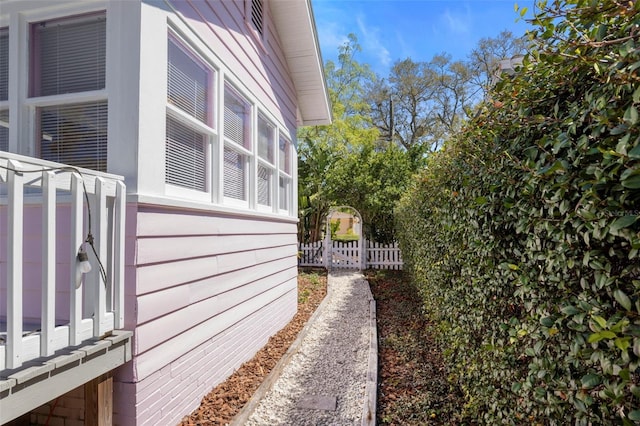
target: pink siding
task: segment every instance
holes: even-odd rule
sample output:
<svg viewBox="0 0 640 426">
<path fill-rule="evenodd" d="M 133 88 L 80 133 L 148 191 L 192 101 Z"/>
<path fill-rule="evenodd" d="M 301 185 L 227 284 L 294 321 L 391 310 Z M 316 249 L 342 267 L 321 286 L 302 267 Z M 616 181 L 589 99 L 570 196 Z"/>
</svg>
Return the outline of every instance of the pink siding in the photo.
<svg viewBox="0 0 640 426">
<path fill-rule="evenodd" d="M 128 233 L 135 244 L 127 244 L 127 299 L 133 299 L 134 330 L 133 361 L 120 369 L 116 377 L 116 424 L 132 424 L 136 418 L 138 424 L 174 424 L 197 407 L 202 397 L 258 351 L 270 337 L 285 325 L 295 314 L 297 303 L 297 258 L 296 225 L 289 217 L 276 220 L 245 216 L 220 215 L 210 212 L 179 211 L 167 208 L 143 206 L 128 206 Z"/>
<path fill-rule="evenodd" d="M 245 1 L 194 0 L 182 1 L 172 0 L 171 4 L 187 21 L 192 27 L 235 74 L 239 80 L 246 84 L 251 92 L 262 100 L 270 111 L 283 120 L 289 128 L 295 129 L 296 109 L 297 104 L 294 85 L 289 75 L 278 37 L 267 10 L 264 12 L 267 17 L 264 28 L 266 44 L 263 44 L 250 34 L 251 30 L 244 19 Z M 264 2 L 266 9 L 268 9 L 268 2 Z"/>
<path fill-rule="evenodd" d="M 26 204 L 24 209 L 23 240 L 23 257 L 24 261 L 23 274 L 23 315 L 31 324 L 40 322 L 42 279 L 42 207 L 37 204 Z M 68 205 L 59 205 L 56 210 L 56 319 L 60 322 L 68 321 L 69 317 L 70 257 L 70 214 Z M 7 217 L 6 206 L 0 206 L 0 271 L 6 271 L 7 265 Z M 6 276 L 3 272 L 0 276 L 0 301 L 4 302 L 6 298 Z M 0 303 L 0 316 L 6 316 L 6 303 Z"/>
</svg>

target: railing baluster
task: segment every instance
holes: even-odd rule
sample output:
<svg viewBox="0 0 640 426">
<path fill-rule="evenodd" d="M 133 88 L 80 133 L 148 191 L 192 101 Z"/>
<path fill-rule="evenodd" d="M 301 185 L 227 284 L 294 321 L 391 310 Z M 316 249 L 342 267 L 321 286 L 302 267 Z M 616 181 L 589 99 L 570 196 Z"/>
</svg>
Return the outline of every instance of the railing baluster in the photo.
<svg viewBox="0 0 640 426">
<path fill-rule="evenodd" d="M 126 188 L 123 182 L 116 182 L 116 194 L 114 206 L 114 266 L 112 274 L 113 297 L 114 321 L 114 328 L 119 329 L 124 327 L 124 282 L 125 276 L 124 272 L 125 268 L 125 236 L 126 198 Z"/>
<path fill-rule="evenodd" d="M 71 223 L 70 248 L 71 252 L 70 273 L 70 306 L 69 342 L 72 347 L 80 343 L 80 326 L 82 318 L 82 288 L 76 286 L 77 260 L 78 251 L 83 242 L 83 188 L 80 176 L 74 172 L 71 176 Z"/>
<path fill-rule="evenodd" d="M 0 300 L 0 311 L 6 311 L 6 336 L 0 348 L 0 360 L 3 370 L 18 369 L 33 358 L 51 356 L 64 346 L 75 346 L 82 343 L 81 339 L 90 337 L 87 332 L 88 318 L 95 311 L 93 335 L 102 336 L 108 331 L 124 327 L 124 294 L 126 190 L 122 177 L 86 170 L 70 173 L 65 165 L 1 151 L 0 162 L 5 168 L 0 169 L 0 184 L 3 200 L 0 210 L 3 223 L 7 230 L 6 241 L 2 239 L 5 258 L 0 266 L 1 281 L 6 281 L 6 294 Z M 25 229 L 30 229 L 32 216 L 25 216 L 25 188 L 41 188 L 42 196 L 38 201 L 41 208 L 42 231 L 36 236 L 41 248 L 41 269 L 34 278 L 42 281 L 35 283 L 27 282 L 24 275 L 25 265 Z M 100 277 L 99 266 L 93 254 L 88 255 L 95 271 L 93 284 L 88 277 L 85 289 L 76 287 L 77 255 L 86 237 L 85 189 L 90 199 L 96 250 L 109 276 L 106 289 Z M 27 347 L 25 342 L 33 342 L 33 337 L 24 338 L 25 305 L 30 310 L 40 308 L 39 325 L 39 348 Z M 69 313 L 56 312 L 56 298 L 60 289 L 57 282 L 59 261 L 69 270 L 69 283 L 62 292 L 69 291 Z M 70 239 L 65 253 L 56 253 L 58 238 L 57 220 L 58 212 L 66 216 L 68 210 L 71 217 L 60 230 Z M 56 319 L 59 315 L 69 317 L 68 338 L 56 338 Z M 57 190 L 71 193 L 70 202 L 58 203 Z M 41 300 L 29 298 L 35 293 L 24 290 L 34 286 L 40 287 Z M 95 289 L 96 298 L 92 295 L 88 288 Z M 91 254 L 92 249 L 85 244 L 85 249 Z M 87 295 L 90 304 L 83 306 Z M 36 201 L 35 197 L 30 197 L 30 201 Z"/>
<path fill-rule="evenodd" d="M 54 339 L 55 317 L 55 268 L 56 260 L 55 256 L 56 226 L 56 189 L 55 174 L 51 171 L 42 172 L 42 198 L 43 202 L 42 209 L 42 284 L 41 307 L 41 317 L 40 356 L 48 356 L 54 353 L 53 341 Z"/>
<path fill-rule="evenodd" d="M 24 179 L 22 173 L 8 170 L 8 229 L 7 274 L 7 330 L 6 367 L 10 369 L 22 366 L 22 311 L 23 277 L 22 273 L 23 253 L 23 241 Z M 16 171 L 22 169 L 21 163 L 14 160 L 8 160 L 8 166 Z"/>
<path fill-rule="evenodd" d="M 97 256 L 92 263 L 93 269 L 90 282 L 93 292 L 93 298 L 89 302 L 93 302 L 92 308 L 94 316 L 93 329 L 93 333 L 94 337 L 100 337 L 107 331 L 105 327 L 106 303 L 106 284 L 102 278 L 100 264 L 105 262 L 107 247 L 107 227 L 108 221 L 104 180 L 101 178 L 95 178 L 95 198 L 96 202 L 93 207 L 93 215 L 94 224 L 97 234 L 94 244 Z"/>
</svg>

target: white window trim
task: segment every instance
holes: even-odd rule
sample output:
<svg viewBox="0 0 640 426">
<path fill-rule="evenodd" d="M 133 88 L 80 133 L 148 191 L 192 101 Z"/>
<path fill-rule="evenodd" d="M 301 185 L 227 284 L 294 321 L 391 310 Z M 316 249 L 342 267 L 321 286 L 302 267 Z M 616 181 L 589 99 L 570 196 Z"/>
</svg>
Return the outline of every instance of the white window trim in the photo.
<svg viewBox="0 0 640 426">
<path fill-rule="evenodd" d="M 293 197 L 297 179 L 293 177 L 295 172 L 294 151 L 289 128 L 272 114 L 252 93 L 249 89 L 211 48 L 198 34 L 194 33 L 187 23 L 178 17 L 168 16 L 168 33 L 186 46 L 214 71 L 213 117 L 215 128 L 210 128 L 194 119 L 177 114 L 172 118 L 188 120 L 185 124 L 193 125 L 210 135 L 210 169 L 208 175 L 210 183 L 209 194 L 165 183 L 165 195 L 176 199 L 176 202 L 187 203 L 189 199 L 196 203 L 208 203 L 212 209 L 219 209 L 237 212 L 242 215 L 247 214 L 268 217 L 276 217 L 293 220 L 297 217 L 297 212 L 293 211 L 295 205 Z M 224 97 L 227 86 L 248 104 L 249 115 L 251 150 L 224 137 Z M 247 193 L 246 201 L 224 196 L 224 152 L 225 146 L 245 156 L 246 164 L 245 186 Z M 259 113 L 275 127 L 274 154 L 274 164 L 270 165 L 259 157 L 257 134 L 257 119 Z M 289 143 L 290 168 L 291 174 L 282 175 L 290 179 L 288 194 L 289 200 L 289 209 L 279 209 L 279 178 L 281 174 L 279 167 L 279 139 L 282 134 Z M 258 203 L 257 173 L 259 164 L 273 166 L 272 206 L 265 206 Z M 253 26 L 249 20 L 251 31 L 259 46 L 264 49 L 262 43 L 266 38 L 261 39 L 254 34 Z M 269 33 L 265 24 L 264 37 Z M 167 104 L 167 111 L 175 107 Z"/>
<path fill-rule="evenodd" d="M 17 58 L 12 53 L 12 46 L 18 46 L 17 64 L 9 64 L 9 104 L 10 114 L 15 111 L 9 118 L 14 124 L 11 130 L 21 128 L 17 131 L 10 131 L 9 138 L 9 149 L 16 152 L 36 157 L 40 156 L 40 139 L 38 134 L 38 124 L 37 109 L 54 106 L 63 106 L 93 102 L 108 102 L 108 65 L 110 60 L 109 51 L 109 9 L 106 2 L 87 3 L 81 6 L 68 4 L 47 11 L 37 10 L 17 13 L 17 28 L 13 33 L 9 27 L 10 47 L 9 58 Z M 70 93 L 41 96 L 30 96 L 31 86 L 31 64 L 29 59 L 31 54 L 32 42 L 31 36 L 32 26 L 40 22 L 54 21 L 75 22 L 85 19 L 84 16 L 98 14 L 103 15 L 107 22 L 105 38 L 105 88 L 101 89 Z M 18 96 L 12 99 L 11 85 L 18 88 Z M 111 136 L 107 133 L 107 153 L 109 149 Z M 17 138 L 17 149 L 12 144 L 13 138 Z M 109 170 L 108 153 L 106 168 Z M 17 68 L 18 78 L 14 75 Z M 12 24 L 16 21 L 12 16 Z M 19 38 L 12 42 L 11 38 Z"/>
<path fill-rule="evenodd" d="M 223 87 L 222 96 L 219 102 L 220 106 L 219 111 L 221 132 L 220 167 L 221 171 L 219 185 L 222 198 L 223 204 L 253 210 L 256 208 L 255 196 L 256 165 L 255 161 L 256 145 L 256 120 L 255 105 L 246 94 L 230 81 L 223 80 L 222 87 Z M 247 105 L 249 118 L 248 120 L 250 128 L 248 137 L 251 145 L 251 150 L 245 147 L 228 138 L 224 135 L 224 113 L 225 97 L 228 89 L 230 90 Z M 227 146 L 245 157 L 245 168 L 244 185 L 246 200 L 241 200 L 231 197 L 224 196 L 224 150 Z"/>
<path fill-rule="evenodd" d="M 277 145 L 279 132 L 278 126 L 270 119 L 264 111 L 259 110 L 257 116 L 255 130 L 256 137 L 255 148 L 256 163 L 255 182 L 256 192 L 255 197 L 257 210 L 268 212 L 277 212 L 277 207 L 275 203 L 278 201 L 277 191 L 278 187 L 277 173 L 278 149 Z M 266 122 L 271 128 L 271 138 L 273 154 L 272 163 L 260 156 L 259 136 L 259 120 L 261 119 Z M 260 204 L 259 199 L 258 189 L 259 166 L 263 166 L 271 171 L 271 175 L 269 205 Z"/>
<path fill-rule="evenodd" d="M 210 100 L 213 111 L 208 114 L 211 125 L 206 124 L 174 105 L 169 103 L 165 95 L 166 109 L 164 127 L 166 132 L 167 125 L 166 120 L 168 116 L 188 127 L 206 136 L 206 153 L 205 190 L 201 191 L 166 182 L 166 176 L 164 184 L 166 196 L 189 199 L 201 202 L 215 202 L 217 195 L 217 186 L 214 180 L 214 171 L 219 165 L 217 161 L 216 148 L 218 144 L 219 136 L 217 128 L 219 103 L 219 92 L 217 82 L 219 74 L 218 68 L 207 59 L 204 54 L 184 36 L 182 32 L 169 24 L 167 34 L 167 44 L 172 39 L 183 48 L 188 50 L 188 54 L 193 56 L 208 68 L 211 74 L 208 84 L 210 92 Z M 168 53 L 165 57 L 168 73 Z M 166 168 L 166 155 L 164 168 Z M 166 133 L 164 142 L 166 145 Z M 168 80 L 167 87 L 165 91 L 168 91 Z"/>
</svg>

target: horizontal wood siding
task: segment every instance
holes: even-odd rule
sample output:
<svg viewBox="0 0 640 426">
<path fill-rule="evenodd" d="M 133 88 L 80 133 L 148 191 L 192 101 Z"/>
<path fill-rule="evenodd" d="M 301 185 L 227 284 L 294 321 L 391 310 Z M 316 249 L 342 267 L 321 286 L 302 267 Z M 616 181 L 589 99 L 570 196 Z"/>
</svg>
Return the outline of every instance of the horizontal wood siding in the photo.
<svg viewBox="0 0 640 426">
<path fill-rule="evenodd" d="M 196 407 L 203 396 L 252 356 L 280 329 L 294 316 L 297 305 L 297 257 L 296 224 L 289 219 L 263 219 L 253 216 L 234 216 L 202 211 L 179 211 L 175 209 L 140 205 L 128 211 L 136 211 L 136 221 L 129 224 L 128 232 L 136 235 L 133 246 L 127 243 L 127 273 L 129 298 L 133 299 L 134 358 L 131 365 L 118 373 L 115 393 L 124 395 L 115 405 L 120 423 L 127 424 L 137 418 L 137 424 L 174 424 Z"/>
<path fill-rule="evenodd" d="M 279 39 L 268 10 L 270 2 L 265 2 L 265 23 L 264 28 L 265 36 L 260 40 L 252 34 L 252 29 L 245 21 L 245 0 L 224 1 L 216 0 L 171 0 L 171 5 L 206 43 L 234 74 L 236 81 L 246 85 L 247 89 L 265 103 L 266 108 L 291 129 L 295 129 L 295 124 L 297 104 L 294 85 L 290 77 Z"/>
<path fill-rule="evenodd" d="M 296 293 L 290 292 L 249 316 L 241 320 L 232 327 L 215 336 L 169 364 L 136 383 L 114 383 L 114 424 L 136 424 L 136 417 L 139 425 L 168 424 L 177 424 L 180 419 L 197 408 L 202 398 L 214 387 L 223 381 L 243 362 L 251 358 L 267 341 L 270 335 L 268 328 L 257 325 L 267 323 L 280 324 L 279 329 L 288 322 L 293 314 L 291 307 L 295 306 L 297 298 Z"/>
</svg>

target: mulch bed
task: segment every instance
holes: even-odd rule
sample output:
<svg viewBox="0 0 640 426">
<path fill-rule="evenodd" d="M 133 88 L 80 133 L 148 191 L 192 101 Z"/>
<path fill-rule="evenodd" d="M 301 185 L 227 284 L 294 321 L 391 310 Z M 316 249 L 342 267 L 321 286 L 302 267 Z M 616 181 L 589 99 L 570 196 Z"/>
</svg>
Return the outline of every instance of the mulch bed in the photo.
<svg viewBox="0 0 640 426">
<path fill-rule="evenodd" d="M 326 270 L 301 270 L 298 279 L 298 309 L 293 319 L 281 330 L 269 339 L 268 343 L 250 360 L 245 363 L 225 381 L 216 387 L 202 399 L 200 406 L 193 413 L 182 420 L 179 426 L 203 426 L 224 425 L 230 423 L 248 401 L 277 363 L 289 348 L 323 299 L 326 293 Z"/>
<path fill-rule="evenodd" d="M 443 425 L 476 424 L 460 420 L 464 399 L 459 391 L 446 380 L 448 372 L 439 349 L 433 338 L 433 328 L 422 312 L 422 302 L 415 287 L 403 273 L 395 271 L 368 271 L 366 275 L 376 302 L 378 335 L 379 339 L 377 414 L 377 425 Z M 195 426 L 224 425 L 230 423 L 240 411 L 288 349 L 323 299 L 326 293 L 326 272 L 320 269 L 312 270 L 301 270 L 298 279 L 298 312 L 289 324 L 269 340 L 267 344 L 249 361 L 244 364 L 224 382 L 220 384 L 204 397 L 199 408 L 182 420 L 180 426 Z"/>
<path fill-rule="evenodd" d="M 464 399 L 459 389 L 449 383 L 448 372 L 440 349 L 434 340 L 434 328 L 422 312 L 422 301 L 417 289 L 406 275 L 399 271 L 368 271 L 366 275 L 376 304 L 379 347 L 378 361 L 379 367 L 377 405 L 377 425 L 457 425 L 465 423 L 460 418 L 464 403 Z"/>
</svg>

